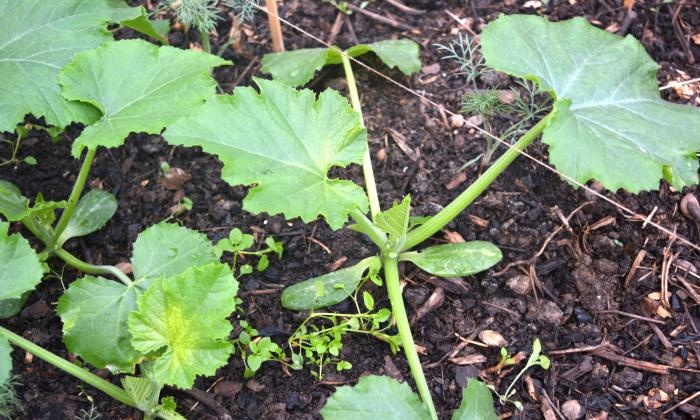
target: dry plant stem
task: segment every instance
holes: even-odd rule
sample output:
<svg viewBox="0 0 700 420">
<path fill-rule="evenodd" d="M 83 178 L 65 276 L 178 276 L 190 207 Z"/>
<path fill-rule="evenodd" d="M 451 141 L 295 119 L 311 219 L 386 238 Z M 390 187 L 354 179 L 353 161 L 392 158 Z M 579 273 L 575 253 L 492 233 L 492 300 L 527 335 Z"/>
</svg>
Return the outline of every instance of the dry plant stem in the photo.
<svg viewBox="0 0 700 420">
<path fill-rule="evenodd" d="M 272 46 L 273 52 L 281 52 L 285 50 L 280 22 L 279 18 L 277 5 L 276 0 L 266 0 L 266 4 L 268 19 L 272 40 Z"/>
<path fill-rule="evenodd" d="M 373 220 L 380 211 L 381 211 L 379 201 L 369 148 L 368 146 L 364 156 L 362 165 L 365 182 L 365 187 L 368 194 L 370 210 Z M 360 123 L 364 129 L 364 123 L 360 100 L 350 60 L 345 52 L 339 51 L 342 61 L 348 86 L 349 93 L 353 109 L 360 115 Z"/>
<path fill-rule="evenodd" d="M 384 270 L 386 286 L 393 314 L 397 327 L 400 340 L 413 377 L 420 396 L 422 400 L 429 410 L 430 414 L 432 420 L 438 419 L 432 398 L 430 392 L 420 361 L 411 332 L 410 326 L 401 292 L 397 258 L 396 253 L 391 252 L 382 256 L 382 263 Z"/>
<path fill-rule="evenodd" d="M 554 115 L 552 111 L 520 138 L 516 144 L 505 152 L 472 184 L 441 211 L 419 227 L 408 233 L 403 250 L 408 250 L 428 239 L 453 220 L 485 190 L 541 133 Z"/>
</svg>

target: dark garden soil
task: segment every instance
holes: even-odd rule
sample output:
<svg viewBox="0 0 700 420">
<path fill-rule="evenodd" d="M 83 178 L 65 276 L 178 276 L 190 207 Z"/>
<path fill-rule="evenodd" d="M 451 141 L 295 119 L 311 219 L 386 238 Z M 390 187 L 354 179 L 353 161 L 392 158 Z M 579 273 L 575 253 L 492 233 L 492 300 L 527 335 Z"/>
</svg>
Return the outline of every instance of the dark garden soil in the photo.
<svg viewBox="0 0 700 420">
<path fill-rule="evenodd" d="M 405 297 L 411 317 L 420 307 L 424 315 L 412 326 L 440 418 L 447 419 L 458 405 L 466 379 L 479 375 L 503 392 L 519 370 L 489 371 L 499 360 L 499 348 L 479 346 L 481 330 L 494 330 L 504 337 L 510 353 L 529 352 L 534 338 L 539 338 L 552 361 L 551 369 L 532 368 L 516 386 L 515 400 L 523 401 L 525 411 L 519 412 L 511 405 L 496 408 L 506 418 L 553 418 L 575 399 L 588 418 L 655 418 L 700 389 L 700 279 L 679 268 L 700 269 L 699 253 L 644 223 L 646 215 L 695 243 L 700 239 L 699 220 L 688 219 L 678 208 L 684 194 L 697 194 L 695 187 L 678 193 L 664 184 L 660 191 L 637 195 L 604 193 L 643 217 L 633 217 L 587 192 L 575 189 L 548 170 L 521 156 L 482 197 L 432 241 L 443 242 L 455 237 L 493 241 L 503 250 L 504 260 L 491 271 L 466 279 L 438 280 L 405 266 Z M 240 277 L 246 320 L 281 345 L 306 315 L 285 311 L 278 302 L 281 287 L 323 273 L 340 261 L 348 265 L 374 252 L 372 243 L 349 231 L 332 232 L 323 221 L 308 225 L 265 215 L 253 216 L 240 209 L 246 189 L 230 187 L 219 179 L 220 163 L 198 150 L 167 146 L 159 136 L 133 135 L 122 148 L 99 151 L 89 182 L 118 196 L 119 212 L 102 231 L 70 244 L 70 251 L 95 264 L 127 262 L 139 231 L 171 216 L 173 207 L 186 195 L 195 207 L 173 219 L 218 240 L 235 227 L 259 236 L 272 235 L 284 242 L 286 256 L 263 273 Z M 454 62 L 443 61 L 435 44 L 455 41 L 457 33 L 479 32 L 482 26 L 502 13 L 540 13 L 559 20 L 582 15 L 601 28 L 636 36 L 660 65 L 659 84 L 700 75 L 700 45 L 691 38 L 700 28 L 700 5 L 696 2 L 637 1 L 632 17 L 617 0 L 550 1 L 548 6 L 525 7 L 523 1 L 404 0 L 405 5 L 422 11 L 413 15 L 382 1 L 371 2 L 367 8 L 409 29 L 396 28 L 357 12 L 344 18 L 335 42 L 341 46 L 407 36 L 422 45 L 423 72 L 409 79 L 370 57 L 365 62 L 451 110 L 459 110 L 466 85 Z M 434 107 L 376 75 L 356 70 L 383 205 L 411 193 L 416 214 L 433 214 L 478 176 L 479 162 L 460 168 L 484 152 L 485 138 Z M 353 370 L 337 373 L 330 367 L 320 382 L 308 370 L 290 371 L 268 362 L 253 379 L 244 380 L 242 364 L 236 356 L 212 378 L 197 381 L 195 393 L 166 389 L 177 398 L 179 411 L 192 419 L 313 419 L 337 385 L 352 384 L 364 374 L 386 374 L 412 381 L 408 366 L 400 354 L 393 357 L 387 344 L 364 336 L 347 336 L 341 357 L 353 363 Z M 141 419 L 141 413 L 122 405 L 25 352 L 15 350 L 14 361 L 24 419 L 74 419 L 94 404 L 102 419 Z M 69 154 L 70 141 L 80 130 L 72 127 L 59 144 L 53 144 L 40 133 L 33 133 L 20 150 L 38 159 L 37 166 L 2 167 L 0 177 L 16 183 L 28 197 L 41 191 L 48 199 L 64 199 L 80 166 Z M 71 358 L 61 341 L 61 322 L 55 312 L 57 298 L 78 273 L 56 261 L 52 267 L 59 276 L 42 283 L 19 316 L 4 321 L 2 325 L 66 358 Z M 266 19 L 259 15 L 254 24 L 244 26 L 239 43 L 223 55 L 236 65 L 215 72 L 223 92 L 248 83 L 259 73 L 261 55 L 270 49 Z M 291 21 L 326 41 L 339 12 L 329 3 L 307 0 L 286 0 L 279 12 Z M 166 189 L 159 178 L 161 161 L 192 175 L 180 189 Z M 314 89 L 346 89 L 340 68 L 328 69 L 311 82 Z M 664 97 L 678 103 L 699 105 L 700 85 L 662 91 Z M 284 26 L 286 49 L 318 46 L 315 41 Z M 671 419 L 700 417 L 700 399 L 679 406 L 665 416 Z M 492 74 L 479 79 L 480 87 L 509 87 L 509 78 Z M 198 40 L 174 31 L 171 43 L 186 48 Z M 537 143 L 528 150 L 537 158 L 546 158 L 546 146 Z M 668 292 L 669 308 L 658 308 L 659 293 Z M 497 133 L 512 122 L 503 117 L 491 127 Z M 389 305 L 383 289 L 373 291 L 380 305 Z M 231 24 L 222 19 L 218 33 L 227 34 Z M 359 168 L 351 168 L 349 174 L 360 181 Z M 2 145 L 0 156 L 7 158 L 10 149 Z M 536 293 L 530 290 L 531 281 L 538 281 Z M 561 219 L 573 213 L 566 226 Z"/>
</svg>

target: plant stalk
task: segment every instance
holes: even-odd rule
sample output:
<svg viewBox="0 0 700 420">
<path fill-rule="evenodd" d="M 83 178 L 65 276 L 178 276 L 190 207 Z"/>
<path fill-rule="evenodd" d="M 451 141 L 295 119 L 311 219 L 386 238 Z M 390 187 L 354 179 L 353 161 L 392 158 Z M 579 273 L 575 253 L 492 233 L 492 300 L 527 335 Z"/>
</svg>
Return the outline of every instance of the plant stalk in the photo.
<svg viewBox="0 0 700 420">
<path fill-rule="evenodd" d="M 133 281 L 129 277 L 116 267 L 107 265 L 96 265 L 90 264 L 81 260 L 62 248 L 59 248 L 53 251 L 53 254 L 60 258 L 69 265 L 84 273 L 93 274 L 105 274 L 114 276 L 127 286 L 133 285 Z"/>
<path fill-rule="evenodd" d="M 354 209 L 349 212 L 350 215 L 357 225 L 363 229 L 362 232 L 368 235 L 368 236 L 381 250 L 385 250 L 388 240 L 386 234 L 373 225 L 371 221 L 358 209 Z"/>
<path fill-rule="evenodd" d="M 78 366 L 31 342 L 5 328 L 0 326 L 0 336 L 5 338 L 11 343 L 19 347 L 58 368 L 103 392 L 109 396 L 131 407 L 138 408 L 137 404 L 128 394 L 125 390 Z"/>
<path fill-rule="evenodd" d="M 420 361 L 411 332 L 409 322 L 401 292 L 397 258 L 390 255 L 384 255 L 382 259 L 384 270 L 386 285 L 393 315 L 397 325 L 399 337 L 407 359 L 421 399 L 428 408 L 432 420 L 438 419 L 434 405 L 427 382 L 424 375 Z"/>
<path fill-rule="evenodd" d="M 204 30 L 199 30 L 200 39 L 202 46 L 203 50 L 207 53 L 211 54 L 211 46 L 209 34 Z"/>
<path fill-rule="evenodd" d="M 79 173 L 72 190 L 66 207 L 62 213 L 60 218 L 54 230 L 53 237 L 51 243 L 46 244 L 50 249 L 55 248 L 61 235 L 67 226 L 74 213 L 77 204 L 81 196 L 96 153 L 96 148 L 88 148 L 88 149 Z"/>
<path fill-rule="evenodd" d="M 525 149 L 539 136 L 554 115 L 553 110 L 521 137 L 513 146 L 507 150 L 472 184 L 441 211 L 432 217 L 426 222 L 408 233 L 403 251 L 408 250 L 428 239 L 455 218 L 483 192 L 521 153 Z"/>
<path fill-rule="evenodd" d="M 368 194 L 370 210 L 373 221 L 377 214 L 381 211 L 371 159 L 368 143 L 362 164 L 366 190 Z M 348 86 L 349 93 L 353 109 L 360 115 L 360 121 L 363 128 L 365 127 L 361 104 L 351 63 L 346 53 L 339 50 L 343 65 Z"/>
</svg>

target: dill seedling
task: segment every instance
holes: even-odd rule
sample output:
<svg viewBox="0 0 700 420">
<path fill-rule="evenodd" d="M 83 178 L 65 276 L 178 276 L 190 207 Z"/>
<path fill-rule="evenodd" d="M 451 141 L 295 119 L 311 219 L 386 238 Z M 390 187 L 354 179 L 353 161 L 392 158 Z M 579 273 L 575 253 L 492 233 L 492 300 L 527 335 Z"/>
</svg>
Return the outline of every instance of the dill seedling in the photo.
<svg viewBox="0 0 700 420">
<path fill-rule="evenodd" d="M 472 84 L 473 88 L 477 90 L 476 80 L 484 71 L 488 69 L 486 65 L 483 57 L 478 50 L 479 47 L 477 39 L 470 39 L 467 33 L 459 36 L 457 41 L 446 45 L 434 44 L 442 51 L 447 54 L 441 58 L 444 60 L 454 60 L 460 65 L 459 72 L 465 75 L 468 83 Z"/>
<path fill-rule="evenodd" d="M 18 383 L 14 377 L 0 384 L 0 419 L 13 419 L 15 414 L 22 411 L 21 403 L 14 388 Z"/>
</svg>

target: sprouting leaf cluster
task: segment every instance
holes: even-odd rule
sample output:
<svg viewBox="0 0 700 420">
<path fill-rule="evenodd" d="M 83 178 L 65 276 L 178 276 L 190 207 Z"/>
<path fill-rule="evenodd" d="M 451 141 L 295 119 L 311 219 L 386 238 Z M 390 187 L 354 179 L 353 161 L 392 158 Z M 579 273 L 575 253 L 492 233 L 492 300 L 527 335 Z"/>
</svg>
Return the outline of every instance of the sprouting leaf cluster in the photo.
<svg viewBox="0 0 700 420">
<path fill-rule="evenodd" d="M 234 272 L 238 269 L 239 276 L 252 273 L 254 269 L 258 272 L 263 272 L 269 267 L 269 254 L 274 254 L 281 260 L 283 256 L 283 243 L 270 236 L 266 237 L 264 242 L 266 247 L 262 248 L 256 249 L 255 238 L 253 234 L 244 234 L 239 228 L 235 228 L 230 231 L 228 236 L 216 242 L 215 251 L 219 258 L 223 253 L 228 253 L 232 254 L 232 260 L 231 267 Z M 252 264 L 247 262 L 249 257 L 259 257 L 255 269 Z M 244 264 L 238 265 L 239 260 L 246 261 Z"/>
<path fill-rule="evenodd" d="M 263 363 L 270 361 L 285 363 L 285 357 L 284 352 L 280 346 L 272 341 L 270 337 L 260 337 L 258 330 L 252 327 L 247 321 L 241 320 L 239 324 L 242 330 L 239 334 L 238 338 L 232 341 L 245 366 L 244 377 L 249 378 L 255 375 L 261 367 Z"/>
</svg>

